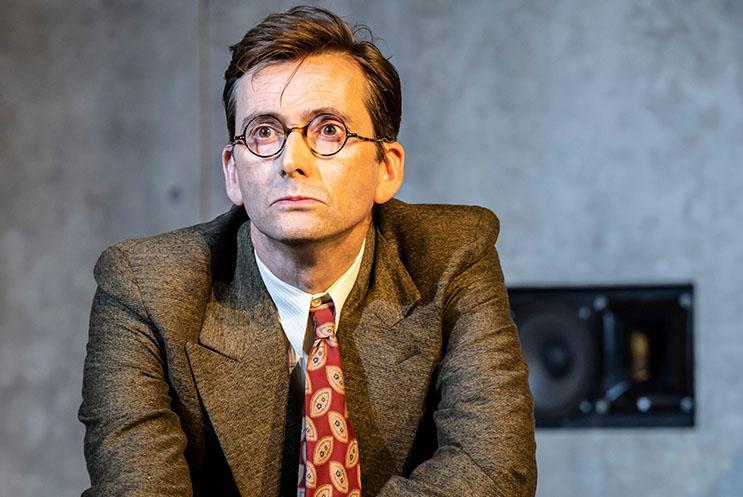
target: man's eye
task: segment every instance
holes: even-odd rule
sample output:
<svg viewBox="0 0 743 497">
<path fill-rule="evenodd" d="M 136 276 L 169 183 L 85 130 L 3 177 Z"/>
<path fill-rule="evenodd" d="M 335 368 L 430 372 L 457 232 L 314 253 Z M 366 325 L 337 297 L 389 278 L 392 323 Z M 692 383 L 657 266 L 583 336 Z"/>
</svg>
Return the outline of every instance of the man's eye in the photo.
<svg viewBox="0 0 743 497">
<path fill-rule="evenodd" d="M 340 134 L 340 130 L 338 126 L 338 125 L 330 123 L 325 123 L 322 128 L 321 133 L 326 136 L 335 136 Z"/>
<path fill-rule="evenodd" d="M 268 126 L 264 125 L 256 128 L 253 133 L 257 138 L 262 139 L 271 139 L 274 135 L 274 130 Z"/>
<path fill-rule="evenodd" d="M 324 139 L 331 140 L 335 141 L 342 140 L 345 133 L 343 126 L 337 122 L 333 121 L 327 121 L 322 123 L 319 128 L 319 137 Z"/>
</svg>

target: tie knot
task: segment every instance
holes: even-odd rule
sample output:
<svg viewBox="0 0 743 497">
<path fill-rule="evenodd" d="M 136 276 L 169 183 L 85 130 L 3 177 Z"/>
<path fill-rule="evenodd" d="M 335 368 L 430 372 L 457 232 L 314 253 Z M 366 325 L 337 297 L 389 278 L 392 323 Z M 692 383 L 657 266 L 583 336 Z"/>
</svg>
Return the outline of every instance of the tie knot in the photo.
<svg viewBox="0 0 743 497">
<path fill-rule="evenodd" d="M 334 336 L 335 332 L 335 318 L 334 305 L 332 299 L 328 293 L 312 299 L 310 307 L 310 314 L 313 320 L 315 327 L 315 334 L 316 338 L 324 338 Z"/>
</svg>

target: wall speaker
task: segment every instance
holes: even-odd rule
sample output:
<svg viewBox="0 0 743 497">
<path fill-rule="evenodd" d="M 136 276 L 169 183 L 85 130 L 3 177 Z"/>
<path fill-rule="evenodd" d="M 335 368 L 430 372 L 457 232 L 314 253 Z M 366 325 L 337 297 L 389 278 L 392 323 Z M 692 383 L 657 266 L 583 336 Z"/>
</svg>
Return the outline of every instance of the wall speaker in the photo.
<svg viewBox="0 0 743 497">
<path fill-rule="evenodd" d="M 512 316 L 518 327 L 522 348 L 529 367 L 529 382 L 534 399 L 537 427 L 622 427 L 693 426 L 695 414 L 693 340 L 693 285 L 659 285 L 517 288 L 509 288 L 509 297 Z"/>
</svg>

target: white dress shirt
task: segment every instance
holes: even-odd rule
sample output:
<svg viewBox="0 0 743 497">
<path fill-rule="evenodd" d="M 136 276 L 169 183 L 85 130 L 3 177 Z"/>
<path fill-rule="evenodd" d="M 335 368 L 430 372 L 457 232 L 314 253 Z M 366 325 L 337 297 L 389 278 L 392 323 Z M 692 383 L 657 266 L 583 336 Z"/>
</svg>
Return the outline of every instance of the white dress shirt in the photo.
<svg viewBox="0 0 743 497">
<path fill-rule="evenodd" d="M 326 291 L 315 294 L 308 293 L 281 280 L 270 271 L 255 253 L 256 262 L 263 281 L 278 311 L 281 325 L 291 346 L 290 370 L 298 361 L 303 371 L 306 367 L 307 355 L 303 350 L 304 339 L 307 328 L 311 300 L 326 293 L 330 294 L 334 304 L 335 312 L 335 323 L 337 328 L 340 319 L 342 308 L 351 290 L 359 272 L 365 246 L 365 239 L 353 263 Z"/>
</svg>

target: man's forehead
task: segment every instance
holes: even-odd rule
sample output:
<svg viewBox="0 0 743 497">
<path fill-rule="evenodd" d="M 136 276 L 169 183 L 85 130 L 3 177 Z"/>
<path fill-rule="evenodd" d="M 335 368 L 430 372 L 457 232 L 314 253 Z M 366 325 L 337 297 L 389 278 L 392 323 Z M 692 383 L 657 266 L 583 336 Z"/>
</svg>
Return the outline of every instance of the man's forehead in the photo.
<svg viewBox="0 0 743 497">
<path fill-rule="evenodd" d="M 355 121 L 364 117 L 356 115 L 367 110 L 363 100 L 366 82 L 363 73 L 357 63 L 347 56 L 340 54 L 322 54 L 308 57 L 302 60 L 269 64 L 249 71 L 236 82 L 236 94 L 238 109 L 237 118 L 242 120 L 249 115 L 268 113 L 287 118 L 304 117 L 320 111 L 334 110 L 336 114 L 348 121 Z"/>
</svg>

